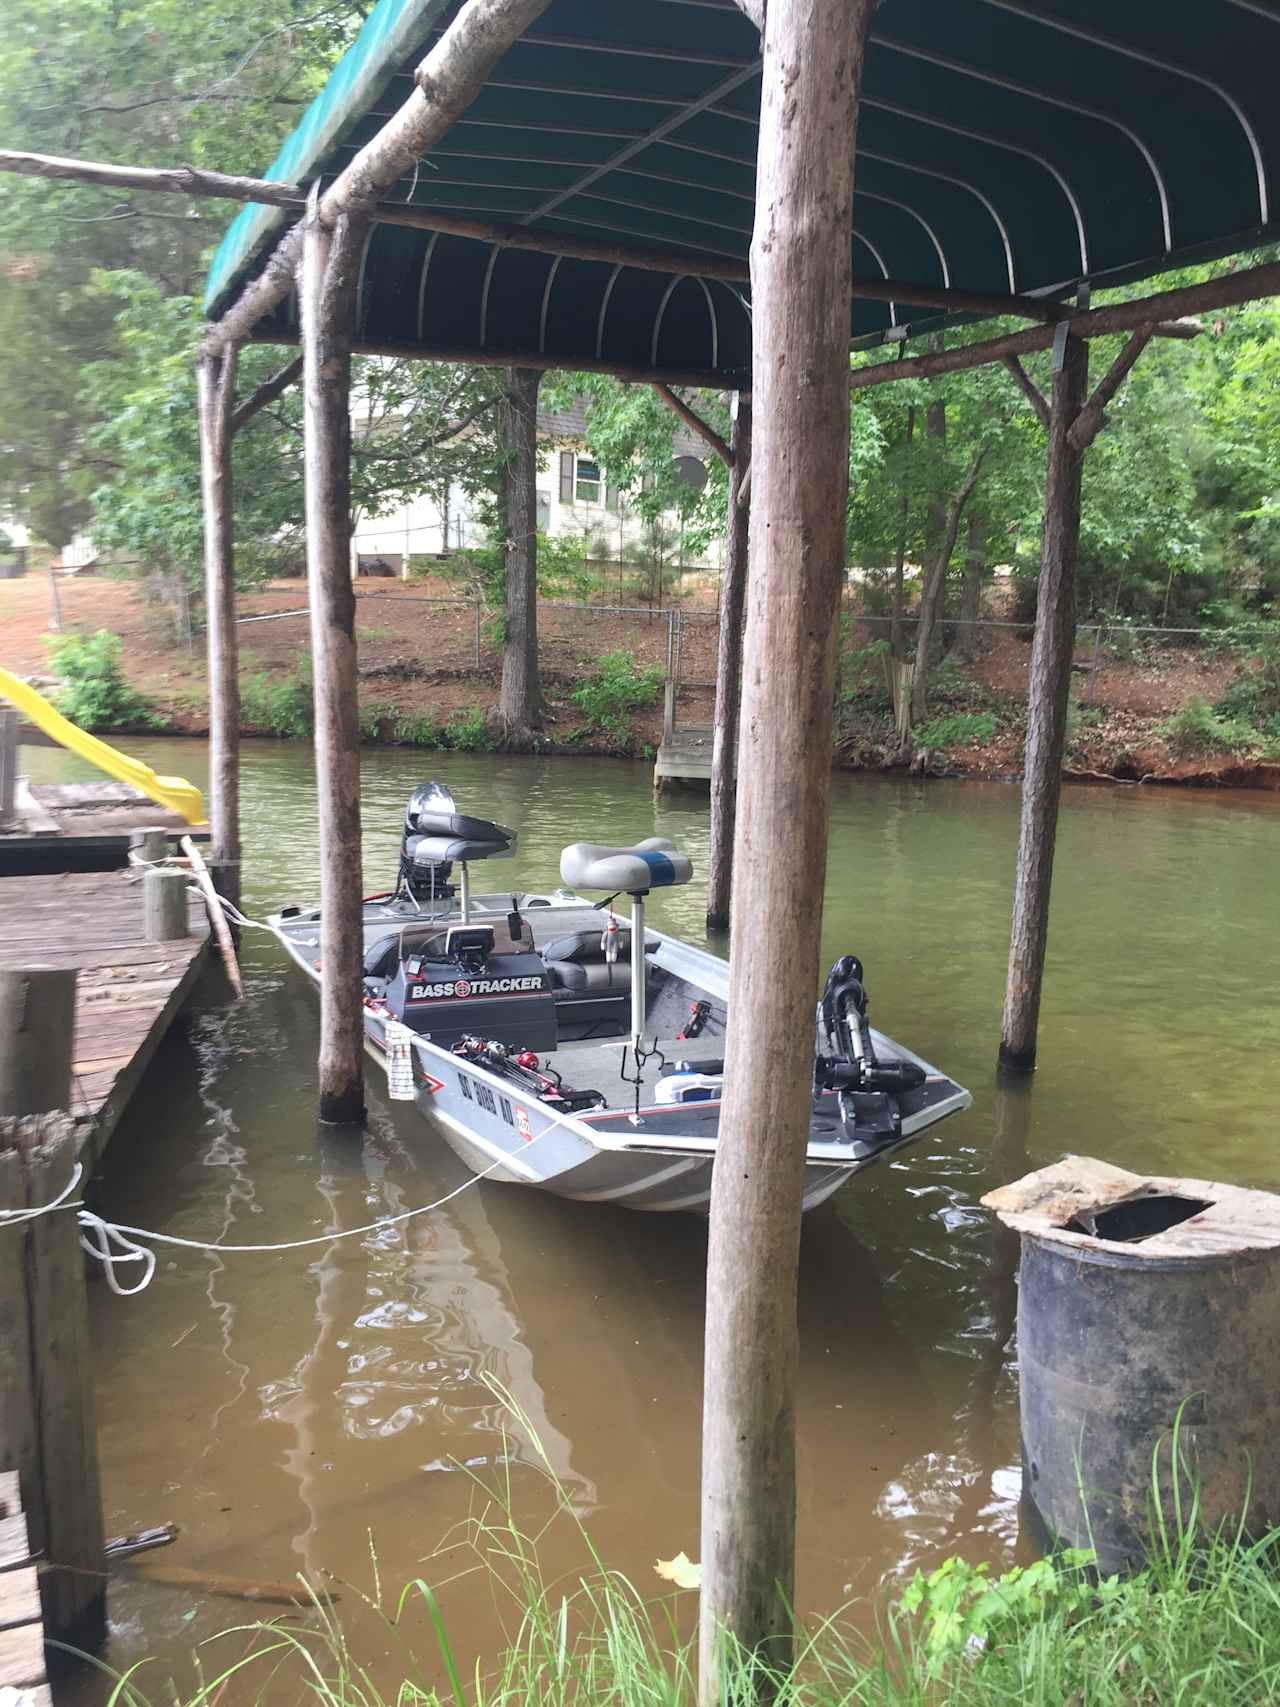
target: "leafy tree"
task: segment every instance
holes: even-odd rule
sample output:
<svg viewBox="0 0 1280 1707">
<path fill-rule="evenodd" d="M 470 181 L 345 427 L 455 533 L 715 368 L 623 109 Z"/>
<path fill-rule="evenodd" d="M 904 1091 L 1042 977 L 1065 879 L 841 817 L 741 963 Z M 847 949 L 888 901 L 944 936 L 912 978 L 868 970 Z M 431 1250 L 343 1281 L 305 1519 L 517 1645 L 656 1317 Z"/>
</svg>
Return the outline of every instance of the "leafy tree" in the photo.
<svg viewBox="0 0 1280 1707">
<path fill-rule="evenodd" d="M 186 161 L 223 170 L 261 171 L 263 139 L 278 136 L 311 98 L 363 18 L 362 8 L 349 2 L 307 9 L 297 0 L 285 0 L 269 20 L 248 0 L 228 0 L 216 7 L 183 6 L 172 0 L 10 0 L 0 41 L 0 140 L 10 146 L 145 165 Z M 57 547 L 86 519 L 86 498 L 103 477 L 102 447 L 90 440 L 102 379 L 88 372 L 121 356 L 116 339 L 119 298 L 95 288 L 97 270 L 137 272 L 165 297 L 192 295 L 199 285 L 206 252 L 237 209 L 230 205 L 153 194 L 132 199 L 119 192 L 4 176 L 0 190 L 0 500 Z"/>
</svg>

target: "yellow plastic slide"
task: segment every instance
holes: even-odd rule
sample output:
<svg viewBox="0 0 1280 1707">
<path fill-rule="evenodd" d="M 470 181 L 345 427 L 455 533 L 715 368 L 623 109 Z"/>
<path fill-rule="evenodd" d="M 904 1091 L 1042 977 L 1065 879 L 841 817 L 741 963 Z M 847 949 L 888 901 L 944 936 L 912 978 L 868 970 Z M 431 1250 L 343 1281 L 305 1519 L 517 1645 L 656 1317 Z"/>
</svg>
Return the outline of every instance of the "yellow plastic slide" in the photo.
<svg viewBox="0 0 1280 1707">
<path fill-rule="evenodd" d="M 34 724 L 58 742 L 118 780 L 130 785 L 181 816 L 195 826 L 206 822 L 203 800 L 199 790 L 182 778 L 158 775 L 147 765 L 130 757 L 69 721 L 41 694 L 0 667 L 0 696 L 8 700 Z"/>
</svg>

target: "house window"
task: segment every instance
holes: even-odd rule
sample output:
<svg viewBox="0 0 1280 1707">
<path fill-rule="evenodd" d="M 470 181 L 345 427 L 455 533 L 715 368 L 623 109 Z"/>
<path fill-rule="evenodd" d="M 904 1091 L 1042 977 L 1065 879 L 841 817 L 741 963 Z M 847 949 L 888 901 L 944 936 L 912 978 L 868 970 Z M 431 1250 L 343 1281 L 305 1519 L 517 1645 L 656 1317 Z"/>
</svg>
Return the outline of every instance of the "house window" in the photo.
<svg viewBox="0 0 1280 1707">
<path fill-rule="evenodd" d="M 581 504 L 595 506 L 604 505 L 611 509 L 618 509 L 618 490 L 613 484 L 607 484 L 598 462 L 572 451 L 562 451 L 559 460 L 559 500 L 562 505 Z"/>
</svg>

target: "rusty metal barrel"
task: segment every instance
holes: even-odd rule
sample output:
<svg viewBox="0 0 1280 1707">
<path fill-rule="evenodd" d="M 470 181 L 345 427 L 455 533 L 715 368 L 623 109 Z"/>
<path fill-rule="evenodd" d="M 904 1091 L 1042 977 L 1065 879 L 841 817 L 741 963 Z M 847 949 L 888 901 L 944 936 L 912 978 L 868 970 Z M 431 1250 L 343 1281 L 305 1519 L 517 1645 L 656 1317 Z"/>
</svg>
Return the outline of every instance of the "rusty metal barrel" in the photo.
<svg viewBox="0 0 1280 1707">
<path fill-rule="evenodd" d="M 1021 1236 L 1018 1336 L 1024 1513 L 1044 1544 L 1095 1548 L 1103 1571 L 1134 1569 L 1148 1556 L 1158 1509 L 1170 1534 L 1193 1509 L 1203 1535 L 1244 1516 L 1249 1533 L 1262 1533 L 1280 1518 L 1280 1196 L 1201 1180 L 1142 1177 L 1088 1158 L 1071 1157 L 988 1194 L 982 1201 Z"/>
</svg>

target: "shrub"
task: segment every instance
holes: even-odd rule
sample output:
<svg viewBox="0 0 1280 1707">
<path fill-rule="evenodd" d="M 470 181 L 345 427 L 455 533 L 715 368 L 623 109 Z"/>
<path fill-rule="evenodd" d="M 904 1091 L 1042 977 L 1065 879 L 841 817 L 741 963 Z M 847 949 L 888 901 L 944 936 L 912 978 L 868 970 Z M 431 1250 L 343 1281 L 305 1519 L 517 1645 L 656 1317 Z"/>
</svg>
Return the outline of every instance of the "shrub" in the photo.
<svg viewBox="0 0 1280 1707">
<path fill-rule="evenodd" d="M 1268 734 L 1280 737 L 1280 624 L 1268 623 L 1251 630 L 1233 646 L 1240 659 L 1238 668 L 1214 707 L 1215 712 L 1229 718 L 1243 718 Z"/>
<path fill-rule="evenodd" d="M 932 720 L 915 731 L 913 739 L 917 748 L 929 754 L 942 754 L 955 747 L 982 742 L 991 738 L 996 733 L 996 719 L 994 713 L 988 711 L 973 713 L 955 713 Z"/>
<path fill-rule="evenodd" d="M 57 708 L 70 720 L 86 730 L 106 730 L 130 727 L 159 727 L 160 722 L 146 702 L 129 684 L 122 666 L 122 643 L 119 636 L 104 629 L 92 635 L 68 634 L 49 639 L 48 646 L 53 667 L 63 681 L 57 697 Z"/>
<path fill-rule="evenodd" d="M 397 713 L 392 724 L 392 738 L 396 743 L 423 748 L 438 748 L 445 745 L 443 731 L 425 714 L 415 715 L 407 713 Z"/>
<path fill-rule="evenodd" d="M 1193 696 L 1178 712 L 1159 726 L 1158 731 L 1173 748 L 1185 751 L 1207 749 L 1234 752 L 1260 751 L 1270 745 L 1265 737 L 1246 719 L 1219 715 L 1201 696 Z"/>
<path fill-rule="evenodd" d="M 242 721 L 262 731 L 284 739 L 301 739 L 311 736 L 314 728 L 313 685 L 309 658 L 304 660 L 296 671 L 277 680 L 260 673 L 241 685 Z"/>
<path fill-rule="evenodd" d="M 604 733 L 621 745 L 629 745 L 634 735 L 633 710 L 646 708 L 656 703 L 663 691 L 665 676 L 661 667 L 639 668 L 630 650 L 618 649 L 601 657 L 596 668 L 569 696 L 584 717 L 583 734 Z"/>
<path fill-rule="evenodd" d="M 477 707 L 456 710 L 451 716 L 443 732 L 446 744 L 454 750 L 473 752 L 491 752 L 496 750 L 497 742 L 483 710 Z"/>
</svg>

